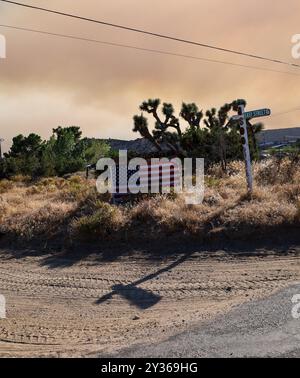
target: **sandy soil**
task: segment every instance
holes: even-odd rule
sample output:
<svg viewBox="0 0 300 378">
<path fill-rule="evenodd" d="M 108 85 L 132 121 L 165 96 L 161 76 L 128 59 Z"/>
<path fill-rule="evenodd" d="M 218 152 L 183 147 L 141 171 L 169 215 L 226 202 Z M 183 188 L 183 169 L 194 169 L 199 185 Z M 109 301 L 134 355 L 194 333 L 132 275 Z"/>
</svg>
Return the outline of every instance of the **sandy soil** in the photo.
<svg viewBox="0 0 300 378">
<path fill-rule="evenodd" d="M 300 248 L 282 254 L 258 253 L 248 256 L 241 254 L 233 255 L 220 251 L 205 254 L 201 253 L 149 260 L 148 258 L 139 256 L 121 257 L 113 261 L 99 261 L 91 256 L 83 260 L 74 260 L 63 257 L 57 258 L 46 256 L 17 257 L 0 250 L 0 294 L 5 295 L 7 302 L 7 319 L 0 320 L 0 356 L 43 356 L 64 357 L 104 355 L 135 344 L 157 342 L 188 329 L 199 323 L 228 310 L 238 304 L 268 295 L 277 290 L 300 280 Z"/>
</svg>

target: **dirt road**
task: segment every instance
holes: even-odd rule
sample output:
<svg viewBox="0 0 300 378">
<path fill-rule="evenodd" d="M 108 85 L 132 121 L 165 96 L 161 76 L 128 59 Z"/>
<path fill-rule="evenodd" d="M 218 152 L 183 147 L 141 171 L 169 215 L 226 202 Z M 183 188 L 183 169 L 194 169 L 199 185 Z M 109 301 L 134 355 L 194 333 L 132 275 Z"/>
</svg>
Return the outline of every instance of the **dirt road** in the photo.
<svg viewBox="0 0 300 378">
<path fill-rule="evenodd" d="M 74 260 L 63 257 L 41 256 L 22 257 L 18 258 L 4 251 L 0 251 L 0 294 L 5 295 L 7 303 L 7 318 L 0 320 L 0 356 L 52 356 L 57 357 L 106 355 L 136 344 L 162 341 L 171 336 L 190 329 L 202 322 L 231 309 L 235 305 L 270 295 L 276 290 L 300 281 L 300 250 L 294 249 L 285 254 L 259 253 L 252 256 L 232 255 L 222 251 L 204 254 L 196 252 L 188 255 L 150 260 L 140 256 L 121 257 L 114 261 L 100 261 L 91 257 L 81 260 Z"/>
</svg>

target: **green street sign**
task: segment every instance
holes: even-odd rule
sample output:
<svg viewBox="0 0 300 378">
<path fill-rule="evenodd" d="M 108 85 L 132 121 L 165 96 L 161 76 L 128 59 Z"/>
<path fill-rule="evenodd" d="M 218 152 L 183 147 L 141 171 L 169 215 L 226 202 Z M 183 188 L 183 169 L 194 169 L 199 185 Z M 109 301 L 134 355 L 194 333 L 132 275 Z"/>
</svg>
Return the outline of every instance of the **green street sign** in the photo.
<svg viewBox="0 0 300 378">
<path fill-rule="evenodd" d="M 243 113 L 246 119 L 250 119 L 254 118 L 270 116 L 271 114 L 271 110 L 269 109 L 259 109 L 261 110 L 256 110 Z"/>
</svg>

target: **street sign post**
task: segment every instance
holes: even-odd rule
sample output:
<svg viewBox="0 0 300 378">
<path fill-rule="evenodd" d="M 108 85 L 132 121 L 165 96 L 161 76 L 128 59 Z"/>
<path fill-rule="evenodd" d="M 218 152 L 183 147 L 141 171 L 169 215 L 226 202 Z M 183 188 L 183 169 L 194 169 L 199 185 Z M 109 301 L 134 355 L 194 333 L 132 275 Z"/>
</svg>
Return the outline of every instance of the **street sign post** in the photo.
<svg viewBox="0 0 300 378">
<path fill-rule="evenodd" d="M 4 142 L 4 139 L 0 138 L 0 161 L 2 158 L 2 142 Z"/>
<path fill-rule="evenodd" d="M 242 105 L 238 105 L 239 122 L 240 130 L 242 146 L 243 146 L 243 153 L 245 162 L 245 166 L 248 191 L 252 192 L 253 188 L 253 179 L 252 174 L 251 159 L 249 145 L 248 137 L 247 124 L 244 110 L 246 106 Z"/>
<path fill-rule="evenodd" d="M 245 105 L 241 103 L 238 107 L 238 115 L 231 118 L 239 123 L 239 128 L 241 136 L 241 140 L 243 148 L 243 153 L 245 162 L 245 166 L 247 183 L 248 192 L 252 192 L 253 188 L 253 181 L 251 161 L 251 156 L 250 154 L 249 143 L 247 125 L 247 121 L 253 118 L 264 117 L 271 115 L 271 109 L 262 109 L 253 111 L 245 112 Z"/>
</svg>

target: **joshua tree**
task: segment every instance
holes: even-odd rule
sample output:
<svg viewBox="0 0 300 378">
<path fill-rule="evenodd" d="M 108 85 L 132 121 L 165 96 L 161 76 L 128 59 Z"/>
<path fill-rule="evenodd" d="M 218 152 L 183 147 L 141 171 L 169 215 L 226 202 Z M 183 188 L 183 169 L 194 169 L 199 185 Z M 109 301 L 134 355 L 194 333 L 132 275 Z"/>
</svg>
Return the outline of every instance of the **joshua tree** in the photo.
<svg viewBox="0 0 300 378">
<path fill-rule="evenodd" d="M 226 135 L 228 131 L 231 126 L 231 123 L 228 114 L 232 108 L 234 104 L 226 104 L 220 108 L 218 112 L 214 107 L 206 112 L 206 118 L 204 121 L 205 126 L 208 128 L 215 139 L 214 145 L 216 146 L 223 171 L 226 171 L 227 167 L 227 158 L 226 154 L 227 150 Z"/>
<path fill-rule="evenodd" d="M 199 130 L 200 128 L 200 124 L 203 117 L 203 112 L 198 109 L 197 105 L 193 103 L 189 104 L 183 103 L 181 109 L 180 116 L 188 123 L 191 128 L 191 129 L 195 129 Z"/>
<path fill-rule="evenodd" d="M 247 125 L 248 135 L 251 139 L 253 147 L 254 153 L 257 154 L 258 152 L 257 137 L 256 137 L 258 133 L 260 133 L 264 128 L 264 124 L 262 123 L 257 123 L 252 125 L 248 119 L 247 121 Z"/>
<path fill-rule="evenodd" d="M 139 109 L 148 113 L 148 114 L 152 114 L 155 120 L 155 128 L 151 134 L 149 130 L 147 120 L 143 115 L 139 116 L 134 116 L 134 127 L 133 131 L 138 132 L 144 137 L 150 141 L 160 151 L 162 151 L 161 144 L 164 143 L 175 153 L 180 154 L 182 153 L 181 148 L 181 143 L 182 133 L 179 122 L 179 119 L 174 116 L 174 109 L 172 105 L 173 104 L 163 103 L 162 108 L 162 119 L 158 113 L 158 109 L 160 104 L 160 99 L 150 99 L 142 103 Z M 175 129 L 175 132 L 171 132 L 170 129 Z"/>
<path fill-rule="evenodd" d="M 189 126 L 182 132 L 179 118 L 174 115 L 174 109 L 171 103 L 163 103 L 159 113 L 159 108 L 161 103 L 159 99 L 150 99 L 141 104 L 140 110 L 152 115 L 155 120 L 155 127 L 152 133 L 149 129 L 147 120 L 143 115 L 139 115 L 134 116 L 134 127 L 133 131 L 138 132 L 155 146 L 160 153 L 163 150 L 162 145 L 168 146 L 170 150 L 179 156 L 199 156 L 204 155 L 210 161 L 220 161 L 223 170 L 226 171 L 227 165 L 227 159 L 237 157 L 239 153 L 236 145 L 238 138 L 238 133 L 239 127 L 238 122 L 233 120 L 229 116 L 230 111 L 237 111 L 240 104 L 246 105 L 246 101 L 240 99 L 224 105 L 218 110 L 213 108 L 205 113 L 205 119 L 202 109 L 200 112 L 198 106 L 194 103 L 183 103 L 180 112 L 180 116 Z M 262 128 L 262 124 L 256 124 L 252 126 L 249 121 L 248 125 L 250 140 L 253 140 L 253 146 L 256 151 L 257 145 L 255 136 Z M 206 128 L 201 127 L 202 120 Z"/>
<path fill-rule="evenodd" d="M 162 132 L 166 132 L 170 128 L 174 128 L 178 135 L 179 139 L 181 138 L 182 134 L 180 127 L 178 118 L 174 117 L 174 109 L 172 104 L 167 103 L 163 103 L 162 108 L 162 112 L 164 119 L 162 120 L 158 114 L 158 108 L 160 104 L 160 100 L 156 99 L 152 100 L 150 99 L 147 101 L 143 102 L 141 106 L 140 105 L 140 110 L 145 111 L 150 114 L 152 114 L 156 121 L 155 125 L 155 129 Z"/>
<path fill-rule="evenodd" d="M 173 105 L 168 103 L 163 103 L 162 105 L 161 112 L 162 116 L 159 115 L 159 107 L 162 102 L 158 99 L 150 99 L 141 104 L 140 110 L 144 111 L 153 116 L 155 120 L 155 127 L 152 133 L 148 130 L 148 124 L 146 119 L 143 115 L 139 116 L 134 116 L 134 127 L 133 131 L 138 132 L 144 137 L 151 141 L 160 152 L 161 150 L 161 144 L 165 144 L 175 153 L 181 155 L 186 156 L 186 152 L 183 147 L 182 140 L 183 133 L 181 129 L 179 118 L 175 117 Z M 200 129 L 200 123 L 203 117 L 203 112 L 198 110 L 198 107 L 193 103 L 189 104 L 183 103 L 180 115 L 189 125 L 190 129 L 195 131 Z"/>
<path fill-rule="evenodd" d="M 139 132 L 142 137 L 149 140 L 159 151 L 161 151 L 161 147 L 160 146 L 150 132 L 148 128 L 148 122 L 146 118 L 141 114 L 140 116 L 136 115 L 133 118 L 134 122 L 134 126 L 133 131 L 135 132 Z"/>
</svg>

